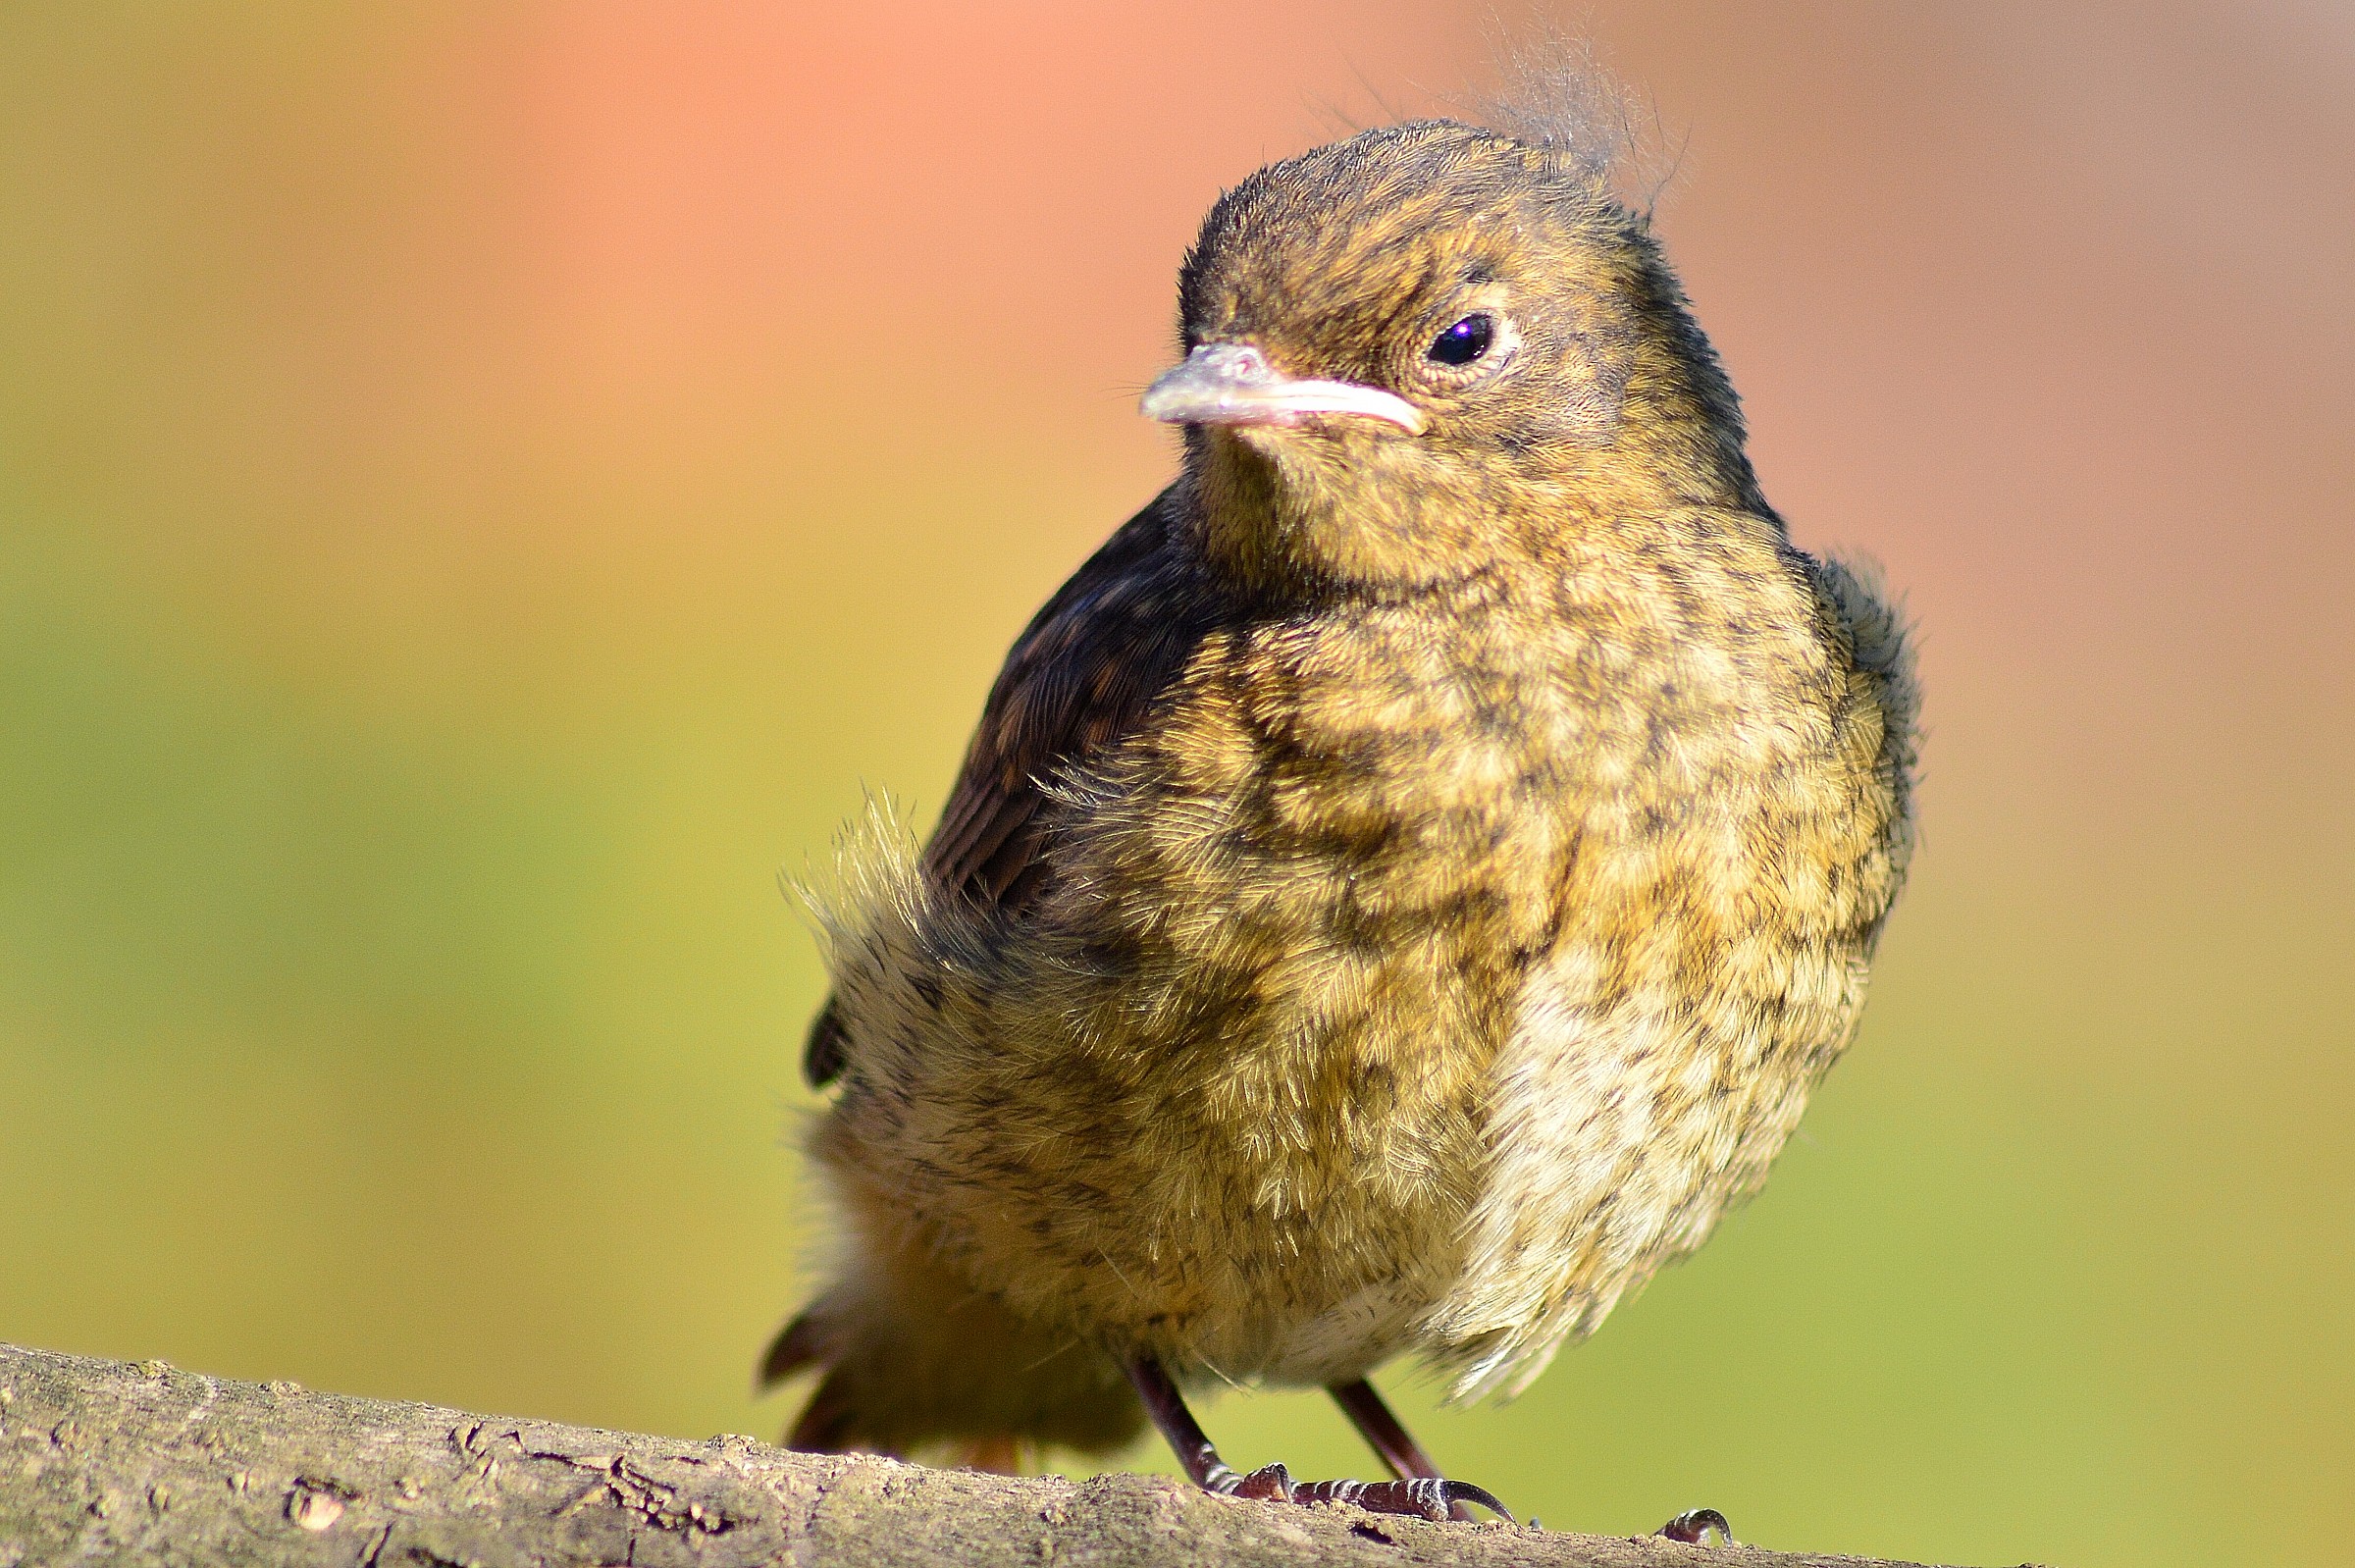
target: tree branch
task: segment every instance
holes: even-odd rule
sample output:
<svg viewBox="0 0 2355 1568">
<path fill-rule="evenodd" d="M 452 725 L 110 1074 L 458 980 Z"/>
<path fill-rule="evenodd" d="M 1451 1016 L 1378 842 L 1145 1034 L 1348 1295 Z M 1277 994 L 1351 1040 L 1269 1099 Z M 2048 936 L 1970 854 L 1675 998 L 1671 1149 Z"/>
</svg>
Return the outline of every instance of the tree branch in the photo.
<svg viewBox="0 0 2355 1568">
<path fill-rule="evenodd" d="M 1864 1560 L 1698 1547 L 1485 1525 L 1436 1525 L 1333 1506 L 1298 1508 L 1209 1496 L 1167 1478 L 1111 1474 L 1084 1483 L 924 1469 L 869 1457 L 802 1455 L 735 1436 L 692 1442 L 219 1380 L 153 1363 L 113 1363 L 0 1345 L 0 1568 L 58 1563 L 452 1565 L 850 1565 L 1231 1564 L 1537 1565 L 1579 1568 L 1867 1568 Z"/>
</svg>

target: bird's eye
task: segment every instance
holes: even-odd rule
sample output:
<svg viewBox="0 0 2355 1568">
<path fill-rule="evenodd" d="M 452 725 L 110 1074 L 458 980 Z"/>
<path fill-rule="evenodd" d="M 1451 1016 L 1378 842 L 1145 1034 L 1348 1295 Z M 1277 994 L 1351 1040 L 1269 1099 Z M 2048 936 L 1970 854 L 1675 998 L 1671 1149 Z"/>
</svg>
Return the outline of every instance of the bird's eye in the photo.
<svg viewBox="0 0 2355 1568">
<path fill-rule="evenodd" d="M 1434 340 L 1428 351 L 1430 360 L 1448 366 L 1463 366 L 1479 360 L 1490 350 L 1495 335 L 1493 321 L 1488 314 L 1482 313 L 1465 317 L 1443 331 Z"/>
</svg>

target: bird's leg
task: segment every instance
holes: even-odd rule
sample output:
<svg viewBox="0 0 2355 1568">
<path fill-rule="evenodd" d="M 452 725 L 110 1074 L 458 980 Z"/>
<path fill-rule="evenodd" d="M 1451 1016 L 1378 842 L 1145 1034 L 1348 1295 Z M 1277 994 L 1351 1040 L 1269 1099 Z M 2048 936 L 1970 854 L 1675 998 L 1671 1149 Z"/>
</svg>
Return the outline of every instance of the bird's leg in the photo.
<svg viewBox="0 0 2355 1568">
<path fill-rule="evenodd" d="M 1129 1361 L 1126 1369 L 1148 1412 L 1193 1481 L 1207 1491 L 1239 1497 L 1306 1504 L 1324 1501 L 1345 1502 L 1374 1512 L 1413 1515 L 1435 1521 L 1446 1521 L 1457 1503 L 1476 1503 L 1510 1521 L 1512 1516 L 1493 1496 L 1479 1487 L 1426 1475 L 1379 1483 L 1348 1481 L 1295 1483 L 1280 1462 L 1241 1476 L 1225 1464 L 1185 1404 L 1172 1378 L 1156 1359 L 1142 1355 Z"/>
<path fill-rule="evenodd" d="M 1328 1390 L 1363 1437 L 1397 1478 L 1438 1478 L 1439 1473 L 1435 1464 L 1406 1430 L 1368 1381 L 1362 1380 L 1330 1385 Z"/>
<path fill-rule="evenodd" d="M 1374 1451 L 1399 1479 L 1441 1479 L 1438 1467 L 1391 1411 L 1368 1380 L 1329 1385 L 1328 1390 Z M 1451 1505 L 1449 1518 L 1468 1522 L 1473 1517 L 1464 1502 Z"/>
</svg>

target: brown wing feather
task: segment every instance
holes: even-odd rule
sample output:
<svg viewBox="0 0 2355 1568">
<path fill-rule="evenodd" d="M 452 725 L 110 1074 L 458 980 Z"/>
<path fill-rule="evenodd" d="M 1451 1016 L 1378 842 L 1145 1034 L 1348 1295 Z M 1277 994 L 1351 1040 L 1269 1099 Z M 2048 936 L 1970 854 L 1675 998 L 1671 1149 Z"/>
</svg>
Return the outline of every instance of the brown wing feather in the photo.
<svg viewBox="0 0 2355 1568">
<path fill-rule="evenodd" d="M 1130 732 L 1207 630 L 1210 597 L 1199 592 L 1189 552 L 1178 539 L 1173 493 L 1166 492 L 1118 531 L 1049 601 L 1015 644 L 986 704 L 953 793 L 924 853 L 924 868 L 943 887 L 1019 915 L 1046 886 L 1047 785 Z M 805 1057 L 805 1073 L 815 1086 L 838 1075 L 846 1043 L 831 997 L 813 1023 Z"/>
</svg>

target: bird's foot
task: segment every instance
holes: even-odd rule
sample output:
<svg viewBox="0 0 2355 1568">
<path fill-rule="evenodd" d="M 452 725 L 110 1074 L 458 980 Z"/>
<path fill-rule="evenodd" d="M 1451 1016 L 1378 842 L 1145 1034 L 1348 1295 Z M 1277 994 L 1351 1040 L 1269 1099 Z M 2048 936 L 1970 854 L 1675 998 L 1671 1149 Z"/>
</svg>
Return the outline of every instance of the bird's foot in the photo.
<svg viewBox="0 0 2355 1568">
<path fill-rule="evenodd" d="M 1423 1477 L 1371 1483 L 1349 1480 L 1294 1483 L 1283 1464 L 1276 1462 L 1242 1476 L 1229 1470 L 1206 1481 L 1206 1490 L 1238 1497 L 1295 1503 L 1342 1502 L 1373 1512 L 1414 1516 L 1437 1522 L 1467 1518 L 1459 1505 L 1476 1504 L 1512 1523 L 1513 1515 L 1491 1493 L 1475 1485 L 1443 1479 Z"/>
<path fill-rule="evenodd" d="M 1282 1463 L 1267 1465 L 1244 1476 L 1226 1465 L 1194 1418 L 1166 1369 L 1151 1356 L 1140 1356 L 1128 1362 L 1128 1373 L 1148 1413 L 1194 1483 L 1211 1493 L 1290 1503 L 1342 1502 L 1375 1512 L 1413 1516 L 1436 1522 L 1470 1519 L 1466 1504 L 1476 1504 L 1512 1523 L 1512 1514 L 1486 1489 L 1431 1475 L 1412 1475 L 1387 1482 L 1332 1481 L 1296 1484 Z M 1370 1386 L 1361 1385 L 1343 1391 L 1343 1404 L 1364 1431 L 1371 1420 L 1377 1445 L 1395 1466 L 1427 1467 L 1429 1463 L 1380 1403 Z"/>
<path fill-rule="evenodd" d="M 1686 1543 L 1702 1544 L 1711 1529 L 1715 1531 L 1723 1544 L 1729 1546 L 1736 1544 L 1725 1516 L 1715 1509 L 1703 1508 L 1687 1511 L 1671 1519 L 1656 1532 L 1659 1537 Z"/>
</svg>

